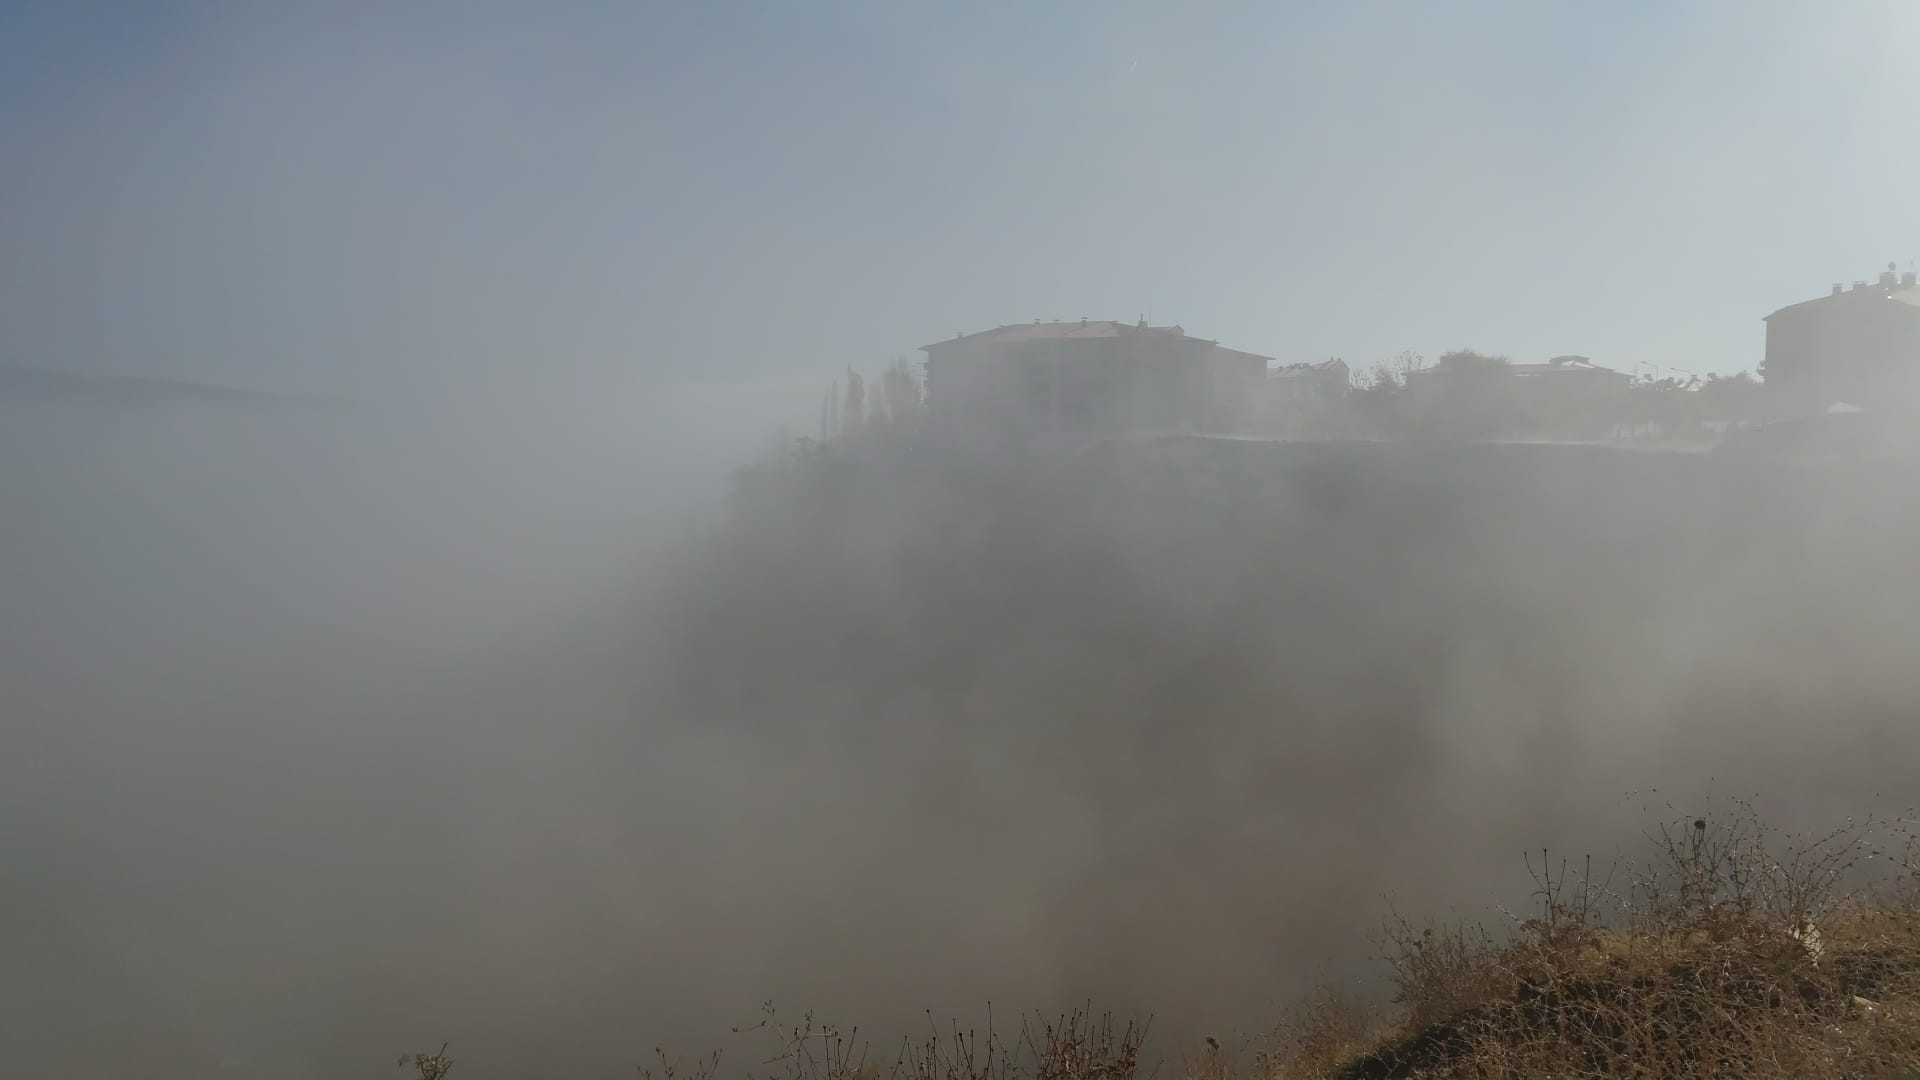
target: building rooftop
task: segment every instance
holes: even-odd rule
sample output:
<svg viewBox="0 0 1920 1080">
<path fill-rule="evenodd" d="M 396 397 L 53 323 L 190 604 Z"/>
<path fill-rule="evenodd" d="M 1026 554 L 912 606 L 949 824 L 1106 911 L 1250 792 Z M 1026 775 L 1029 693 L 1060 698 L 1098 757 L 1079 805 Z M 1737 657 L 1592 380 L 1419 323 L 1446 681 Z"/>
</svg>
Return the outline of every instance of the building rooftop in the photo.
<svg viewBox="0 0 1920 1080">
<path fill-rule="evenodd" d="M 1339 359 L 1330 360 L 1314 363 L 1294 363 L 1270 370 L 1269 376 L 1275 378 L 1319 377 L 1337 373 L 1347 369 L 1345 362 Z"/>
<path fill-rule="evenodd" d="M 1915 272 L 1898 273 L 1896 264 L 1889 264 L 1887 270 L 1881 273 L 1876 282 L 1856 281 L 1849 287 L 1836 283 L 1827 295 L 1780 308 L 1765 318 L 1770 319 L 1785 312 L 1814 309 L 1818 307 L 1890 301 L 1920 308 L 1920 283 Z"/>
<path fill-rule="evenodd" d="M 923 346 L 923 352 L 962 342 L 970 344 L 1006 344 L 1050 340 L 1105 339 L 1148 335 L 1160 337 L 1184 338 L 1186 334 L 1182 326 L 1150 326 L 1143 322 L 1131 323 L 1109 320 L 1082 320 L 1010 324 L 971 334 L 961 334 L 947 340 Z M 1265 360 L 1271 358 L 1229 349 L 1210 341 L 1222 351 Z"/>
<path fill-rule="evenodd" d="M 1567 355 L 1553 358 L 1545 363 L 1515 363 L 1510 366 L 1511 373 L 1518 376 L 1533 376 L 1563 374 L 1590 374 L 1623 375 L 1624 373 L 1595 364 L 1584 356 Z"/>
</svg>

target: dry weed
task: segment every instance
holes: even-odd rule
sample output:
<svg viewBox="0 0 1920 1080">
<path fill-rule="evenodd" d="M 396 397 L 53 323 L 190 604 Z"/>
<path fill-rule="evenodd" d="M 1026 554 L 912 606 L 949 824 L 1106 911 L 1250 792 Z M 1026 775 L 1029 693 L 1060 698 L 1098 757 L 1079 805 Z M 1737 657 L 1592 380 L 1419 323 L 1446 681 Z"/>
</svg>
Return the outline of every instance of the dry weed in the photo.
<svg viewBox="0 0 1920 1080">
<path fill-rule="evenodd" d="M 450 1073 L 454 1063 L 446 1054 L 447 1044 L 443 1044 L 436 1053 L 404 1055 L 398 1059 L 398 1067 L 404 1069 L 410 1068 L 416 1070 L 419 1080 L 444 1080 Z"/>
<path fill-rule="evenodd" d="M 1468 1077 L 1894 1078 L 1920 1080 L 1920 849 L 1907 820 L 1850 822 L 1811 839 L 1783 836 L 1764 827 L 1748 806 L 1722 819 L 1688 816 L 1656 830 L 1655 856 L 1618 895 L 1585 864 L 1526 859 L 1537 909 L 1500 938 L 1477 925 L 1413 923 L 1395 913 L 1381 934 L 1382 956 L 1397 988 L 1398 1016 L 1385 1023 L 1343 995 L 1324 990 L 1289 1010 L 1247 1068 L 1214 1040 L 1183 1062 L 1183 1080 L 1303 1080 Z M 984 1030 L 929 1023 L 925 1039 L 904 1041 L 889 1062 L 876 1062 L 859 1036 L 804 1015 L 799 1024 L 782 1024 L 769 1004 L 760 1023 L 736 1031 L 771 1043 L 747 1080 L 1136 1080 L 1148 1027 L 1080 1009 L 1052 1020 L 1026 1016 L 1010 1039 L 997 1032 L 990 1009 Z M 658 1066 L 641 1070 L 645 1080 L 719 1080 L 720 1053 L 683 1066 L 656 1050 Z M 424 1080 L 443 1080 L 453 1065 L 442 1051 L 400 1059 Z"/>
<path fill-rule="evenodd" d="M 1741 805 L 1727 821 L 1693 817 L 1658 829 L 1655 861 L 1638 873 L 1624 898 L 1561 865 L 1528 862 L 1541 909 L 1503 946 L 1469 934 L 1409 936 L 1401 920 L 1387 937 L 1397 950 L 1389 956 L 1407 1011 L 1396 1033 L 1334 1074 L 1347 1077 L 1919 1077 L 1920 946 L 1910 908 L 1915 862 L 1902 823 L 1854 822 L 1810 839 L 1778 836 Z"/>
</svg>

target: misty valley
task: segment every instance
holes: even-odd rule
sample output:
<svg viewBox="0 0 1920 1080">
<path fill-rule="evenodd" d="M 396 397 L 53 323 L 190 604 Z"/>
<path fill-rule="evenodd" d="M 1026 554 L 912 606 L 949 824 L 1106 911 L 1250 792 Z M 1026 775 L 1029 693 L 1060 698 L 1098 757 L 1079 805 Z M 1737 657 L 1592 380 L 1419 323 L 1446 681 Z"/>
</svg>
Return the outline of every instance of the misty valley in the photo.
<svg viewBox="0 0 1920 1080">
<path fill-rule="evenodd" d="M 1279 2 L 197 3 L 0 3 L 0 1080 L 1615 1080 L 1920 1080 L 1920 95 L 1920 3 Z"/>
<path fill-rule="evenodd" d="M 379 1054 L 449 1042 L 464 1070 L 593 1071 L 648 1062 L 650 1048 L 732 1045 L 763 1001 L 852 1024 L 883 1049 L 937 1017 L 1054 1015 L 1085 1005 L 1153 1020 L 1147 1054 L 1184 1054 L 1210 1036 L 1247 1052 L 1295 1002 L 1328 987 L 1383 1008 L 1396 993 L 1375 945 L 1384 918 L 1486 921 L 1534 904 L 1525 851 L 1615 863 L 1644 858 L 1647 834 L 1676 815 L 1753 813 L 1789 837 L 1871 815 L 1901 822 L 1915 747 L 1910 554 L 1920 540 L 1912 462 L 1803 460 L 1549 444 L 1252 441 L 1181 435 L 1099 441 L 1041 460 L 954 453 L 909 424 L 769 454 L 740 471 L 693 535 L 586 547 L 559 532 L 625 526 L 604 504 L 633 496 L 625 468 L 591 466 L 603 440 L 546 448 L 516 488 L 485 424 L 429 440 L 407 425 L 210 412 L 185 425 L 78 411 L 48 429 L 9 428 L 32 516 L 8 521 L 8 561 L 34 582 L 9 609 L 11 909 L 34 992 L 13 999 L 14 1045 L 60 1045 L 45 1067 L 82 1076 L 133 1056 L 179 1075 L 287 1066 L 280 1075 L 341 1075 Z M 78 473 L 123 491 L 117 518 L 55 492 Z M 485 531 L 540 491 L 561 530 Z"/>
</svg>

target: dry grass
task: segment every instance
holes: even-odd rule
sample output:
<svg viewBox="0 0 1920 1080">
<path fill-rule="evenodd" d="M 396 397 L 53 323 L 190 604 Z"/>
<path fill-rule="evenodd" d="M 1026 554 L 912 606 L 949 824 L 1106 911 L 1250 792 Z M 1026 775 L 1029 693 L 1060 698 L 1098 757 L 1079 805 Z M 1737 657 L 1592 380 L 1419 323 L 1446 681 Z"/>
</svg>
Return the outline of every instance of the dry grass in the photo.
<svg viewBox="0 0 1920 1080">
<path fill-rule="evenodd" d="M 398 1066 L 403 1069 L 411 1069 L 416 1072 L 419 1080 L 444 1080 L 450 1073 L 454 1063 L 446 1053 L 448 1044 L 443 1044 L 438 1051 L 430 1054 L 403 1055 L 398 1062 Z"/>
<path fill-rule="evenodd" d="M 1075 1011 L 1050 1021 L 1039 1016 L 1024 1018 L 1014 1038 L 1001 1037 L 990 1014 L 984 1030 L 964 1029 L 955 1022 L 942 1029 L 928 1017 L 928 1033 L 923 1039 L 905 1041 L 886 1064 L 870 1059 L 870 1047 L 859 1039 L 857 1030 L 842 1031 L 807 1014 L 797 1025 L 782 1025 L 770 1002 L 761 1023 L 735 1032 L 764 1034 L 773 1052 L 747 1071 L 748 1080 L 1134 1080 L 1149 1025 L 1143 1021 L 1118 1022 L 1110 1013 L 1096 1018 L 1090 1011 Z M 685 1069 L 656 1049 L 657 1068 L 640 1070 L 645 1080 L 718 1080 L 722 1057 L 718 1052 Z"/>
<path fill-rule="evenodd" d="M 1472 927 L 1413 929 L 1402 920 L 1391 921 L 1386 939 L 1403 1014 L 1375 1037 L 1370 1049 L 1338 1063 L 1310 1060 L 1267 1067 L 1265 1077 L 1920 1077 L 1920 904 L 1916 904 L 1914 849 L 1900 823 L 1859 822 L 1809 840 L 1775 836 L 1744 809 L 1725 822 L 1694 819 L 1659 830 L 1656 859 L 1617 894 L 1587 872 L 1530 860 L 1540 909 L 1501 944 Z"/>
<path fill-rule="evenodd" d="M 1469 924 L 1417 924 L 1395 914 L 1385 924 L 1379 944 L 1397 990 L 1393 1014 L 1379 1014 L 1330 990 L 1308 997 L 1283 1016 L 1262 1048 L 1250 1055 L 1229 1055 L 1213 1040 L 1180 1063 L 1181 1080 L 1381 1080 L 1385 1078 L 1660 1077 L 1920 1079 L 1920 851 L 1905 821 L 1852 823 L 1811 839 L 1777 835 L 1743 806 L 1725 820 L 1687 819 L 1657 830 L 1654 861 L 1595 878 L 1590 868 L 1528 858 L 1537 910 L 1514 918 L 1502 936 Z M 768 1051 L 744 1072 L 748 1080 L 1136 1080 L 1148 1026 L 1079 1010 L 1052 1020 L 1027 1016 L 1011 1039 L 1000 1036 L 991 1017 L 981 1031 L 928 1023 L 928 1035 L 876 1060 L 857 1035 L 807 1017 L 782 1025 L 769 1004 L 762 1022 L 735 1033 L 761 1040 Z M 720 1080 L 720 1053 L 683 1066 L 656 1049 L 657 1066 L 640 1070 L 645 1080 Z M 445 1078 L 453 1063 L 442 1050 L 401 1059 L 424 1080 Z"/>
</svg>

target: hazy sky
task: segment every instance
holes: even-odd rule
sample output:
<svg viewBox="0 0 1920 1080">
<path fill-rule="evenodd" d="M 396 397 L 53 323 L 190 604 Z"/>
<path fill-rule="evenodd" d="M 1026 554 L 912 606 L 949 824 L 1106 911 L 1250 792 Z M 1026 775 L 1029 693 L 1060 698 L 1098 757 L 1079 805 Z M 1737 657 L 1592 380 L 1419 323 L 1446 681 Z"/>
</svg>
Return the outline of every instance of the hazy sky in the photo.
<svg viewBox="0 0 1920 1080">
<path fill-rule="evenodd" d="M 1289 361 L 1340 355 L 1359 366 L 1399 351 L 1471 346 L 1525 358 L 1576 351 L 1629 371 L 1643 360 L 1704 371 L 1754 365 L 1766 311 L 1920 254 L 1919 5 L 1906 2 L 1741 3 L 906 4 L 902 3 L 10 5 L 0 9 L 0 360 L 328 392 L 666 377 L 722 381 L 824 375 L 846 362 L 871 368 L 957 331 L 1032 318 L 1149 317 Z"/>
</svg>

